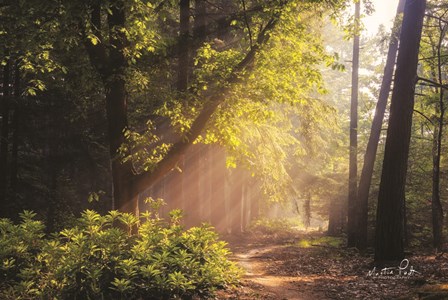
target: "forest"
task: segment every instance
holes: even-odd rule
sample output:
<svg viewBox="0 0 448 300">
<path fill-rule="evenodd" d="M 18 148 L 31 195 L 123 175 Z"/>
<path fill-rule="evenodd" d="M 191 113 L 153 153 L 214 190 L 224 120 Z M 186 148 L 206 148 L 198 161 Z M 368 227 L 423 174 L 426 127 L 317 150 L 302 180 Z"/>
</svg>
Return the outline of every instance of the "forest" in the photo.
<svg viewBox="0 0 448 300">
<path fill-rule="evenodd" d="M 446 211 L 448 207 L 447 119 L 448 92 L 448 2 L 443 0 L 391 0 L 386 7 L 395 17 L 372 29 L 366 21 L 383 4 L 375 0 L 0 0 L 0 299 L 438 299 L 448 299 L 448 248 Z"/>
</svg>

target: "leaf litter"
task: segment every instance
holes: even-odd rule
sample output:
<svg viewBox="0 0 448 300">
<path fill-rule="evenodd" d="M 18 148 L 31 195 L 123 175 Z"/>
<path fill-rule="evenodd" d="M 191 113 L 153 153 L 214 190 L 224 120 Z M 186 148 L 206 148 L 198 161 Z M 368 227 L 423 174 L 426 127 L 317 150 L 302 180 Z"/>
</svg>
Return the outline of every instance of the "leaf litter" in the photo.
<svg viewBox="0 0 448 300">
<path fill-rule="evenodd" d="M 233 253 L 233 260 L 238 262 L 246 273 L 242 280 L 240 286 L 218 293 L 217 299 L 237 299 L 241 300 L 256 299 L 288 299 L 292 300 L 299 299 L 429 299 L 448 299 L 448 254 L 435 255 L 429 250 L 419 250 L 417 254 L 409 254 L 404 261 L 385 266 L 391 269 L 374 268 L 372 253 L 362 254 L 353 248 L 348 248 L 343 245 L 343 239 L 326 237 L 321 231 L 277 234 L 263 234 L 258 232 L 250 233 L 236 237 L 230 236 L 226 238 Z M 402 268 L 400 273 L 400 263 Z"/>
</svg>

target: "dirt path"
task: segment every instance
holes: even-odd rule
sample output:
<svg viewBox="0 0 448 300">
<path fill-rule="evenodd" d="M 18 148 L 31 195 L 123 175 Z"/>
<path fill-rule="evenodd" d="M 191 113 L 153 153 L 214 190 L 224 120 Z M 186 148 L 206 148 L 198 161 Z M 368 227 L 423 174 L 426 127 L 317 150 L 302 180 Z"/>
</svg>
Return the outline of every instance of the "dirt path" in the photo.
<svg viewBox="0 0 448 300">
<path fill-rule="evenodd" d="M 246 272 L 244 277 L 247 285 L 252 286 L 259 289 L 259 293 L 260 298 L 284 299 L 293 300 L 301 300 L 316 299 L 316 295 L 305 289 L 300 289 L 300 278 L 297 276 L 285 276 L 268 274 L 266 260 L 272 259 L 270 253 L 279 251 L 281 246 L 277 245 L 275 246 L 269 246 L 252 249 L 244 253 L 235 253 L 234 259 Z"/>
<path fill-rule="evenodd" d="M 359 254 L 353 249 L 347 248 L 333 239 L 329 238 L 318 232 L 310 233 L 306 232 L 281 236 L 263 235 L 257 234 L 226 238 L 233 253 L 232 260 L 236 261 L 245 272 L 239 287 L 218 294 L 217 299 L 248 300 L 256 299 L 277 300 L 306 300 L 310 299 L 317 300 L 334 299 L 338 300 L 353 299 L 423 299 L 421 291 L 423 286 L 447 282 L 448 274 L 448 259 L 437 259 L 432 255 L 415 255 L 408 258 L 414 269 L 419 271 L 420 276 L 399 277 L 395 276 L 375 277 L 367 274 L 372 272 L 372 256 Z"/>
</svg>

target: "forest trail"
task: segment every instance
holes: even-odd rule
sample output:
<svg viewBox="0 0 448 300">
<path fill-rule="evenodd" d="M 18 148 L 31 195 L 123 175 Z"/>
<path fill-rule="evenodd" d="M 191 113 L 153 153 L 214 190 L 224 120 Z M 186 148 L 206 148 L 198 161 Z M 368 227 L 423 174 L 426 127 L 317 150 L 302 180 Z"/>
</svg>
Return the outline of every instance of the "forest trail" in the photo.
<svg viewBox="0 0 448 300">
<path fill-rule="evenodd" d="M 229 246 L 233 253 L 232 260 L 238 263 L 245 273 L 239 287 L 223 292 L 219 292 L 217 299 L 236 299 L 240 300 L 259 299 L 271 300 L 346 299 L 424 299 L 422 291 L 423 287 L 446 283 L 448 276 L 448 258 L 437 259 L 434 255 L 429 254 L 409 257 L 409 270 L 411 265 L 418 273 L 411 276 L 380 276 L 376 277 L 371 275 L 373 268 L 371 255 L 361 255 L 354 249 L 344 247 L 342 239 L 326 237 L 322 232 L 299 232 L 284 234 L 249 234 L 236 237 L 223 238 L 229 242 Z"/>
<path fill-rule="evenodd" d="M 236 253 L 234 256 L 234 260 L 246 271 L 244 278 L 250 286 L 251 285 L 265 295 L 253 295 L 256 296 L 262 296 L 262 298 L 282 299 L 295 300 L 301 300 L 316 299 L 315 295 L 306 291 L 307 290 L 300 286 L 300 278 L 297 276 L 285 276 L 274 274 L 269 274 L 269 270 L 267 270 L 266 260 L 272 259 L 269 254 L 276 251 L 279 251 L 280 245 L 271 246 L 256 248 L 252 249 L 245 253 Z"/>
</svg>

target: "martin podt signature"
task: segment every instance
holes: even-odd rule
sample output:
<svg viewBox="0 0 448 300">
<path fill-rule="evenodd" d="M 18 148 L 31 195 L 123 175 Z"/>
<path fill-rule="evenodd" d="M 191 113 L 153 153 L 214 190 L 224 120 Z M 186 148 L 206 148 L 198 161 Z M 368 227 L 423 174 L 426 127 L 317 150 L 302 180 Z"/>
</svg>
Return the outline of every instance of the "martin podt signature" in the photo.
<svg viewBox="0 0 448 300">
<path fill-rule="evenodd" d="M 397 267 L 385 267 L 381 269 L 378 269 L 375 267 L 367 273 L 367 277 L 374 278 L 403 279 L 414 277 L 422 274 L 414 269 L 414 268 L 410 263 L 408 259 L 403 259 Z"/>
</svg>

